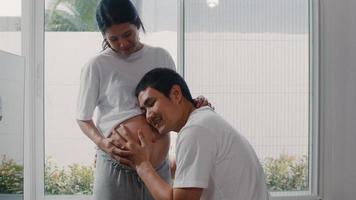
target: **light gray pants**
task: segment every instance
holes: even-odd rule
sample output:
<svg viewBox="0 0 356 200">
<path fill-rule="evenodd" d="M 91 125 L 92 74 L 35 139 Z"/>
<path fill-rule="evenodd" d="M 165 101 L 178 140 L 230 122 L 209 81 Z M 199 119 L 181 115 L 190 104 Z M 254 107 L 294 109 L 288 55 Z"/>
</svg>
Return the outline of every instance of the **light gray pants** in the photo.
<svg viewBox="0 0 356 200">
<path fill-rule="evenodd" d="M 124 166 L 117 163 L 109 157 L 106 154 L 99 150 L 97 153 L 97 157 L 95 173 L 94 186 L 94 200 L 153 200 L 153 198 L 141 179 L 134 170 Z M 169 164 L 167 160 L 164 160 L 156 169 L 157 172 L 163 180 L 170 184 L 171 182 Z"/>
</svg>

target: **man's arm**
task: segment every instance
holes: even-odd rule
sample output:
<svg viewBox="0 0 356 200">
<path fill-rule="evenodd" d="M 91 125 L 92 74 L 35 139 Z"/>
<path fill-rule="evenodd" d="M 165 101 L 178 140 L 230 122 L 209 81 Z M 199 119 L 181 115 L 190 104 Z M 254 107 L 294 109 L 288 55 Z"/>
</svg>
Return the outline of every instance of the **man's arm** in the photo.
<svg viewBox="0 0 356 200">
<path fill-rule="evenodd" d="M 127 150 L 131 153 L 129 157 L 136 169 L 137 173 L 143 181 L 149 190 L 153 197 L 157 200 L 199 200 L 203 189 L 201 188 L 173 188 L 160 177 L 150 162 L 151 149 L 154 144 L 146 138 L 144 136 L 140 131 L 138 133 L 139 143 L 130 137 L 130 130 L 125 127 L 126 126 L 121 126 L 118 134 L 122 137 L 122 141 L 127 143 L 125 145 L 126 150 L 121 150 L 122 152 L 121 156 L 127 157 Z"/>
<path fill-rule="evenodd" d="M 159 200 L 199 200 L 201 196 L 203 188 L 173 188 L 168 184 L 164 181 L 163 181 L 149 162 L 145 162 L 140 164 L 140 166 L 137 166 L 137 172 L 151 193 L 154 198 L 154 199 Z"/>
</svg>

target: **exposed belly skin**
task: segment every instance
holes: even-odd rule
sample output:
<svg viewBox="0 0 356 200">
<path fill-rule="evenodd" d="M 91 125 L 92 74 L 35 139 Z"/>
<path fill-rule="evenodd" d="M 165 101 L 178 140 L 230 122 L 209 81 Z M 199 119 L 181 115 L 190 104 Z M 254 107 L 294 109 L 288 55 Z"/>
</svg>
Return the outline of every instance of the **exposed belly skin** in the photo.
<svg viewBox="0 0 356 200">
<path fill-rule="evenodd" d="M 120 125 L 125 125 L 126 128 L 130 130 L 131 135 L 134 140 L 139 141 L 138 136 L 138 130 L 142 129 L 142 132 L 147 139 L 155 142 L 152 149 L 152 153 L 150 157 L 150 160 L 153 166 L 155 167 L 162 163 L 163 160 L 167 158 L 168 150 L 169 152 L 170 142 L 170 137 L 169 133 L 161 135 L 147 123 L 145 116 L 141 115 L 140 115 L 129 119 L 121 123 Z"/>
</svg>

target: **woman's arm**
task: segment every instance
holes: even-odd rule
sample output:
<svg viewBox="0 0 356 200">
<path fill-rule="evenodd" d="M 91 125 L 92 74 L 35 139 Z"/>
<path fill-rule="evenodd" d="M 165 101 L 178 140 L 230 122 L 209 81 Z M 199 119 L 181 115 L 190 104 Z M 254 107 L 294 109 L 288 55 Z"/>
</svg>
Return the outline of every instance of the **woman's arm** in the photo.
<svg viewBox="0 0 356 200">
<path fill-rule="evenodd" d="M 97 128 L 92 120 L 77 120 L 77 122 L 81 130 L 94 142 L 97 146 L 111 157 L 115 159 L 115 160 L 118 159 L 117 155 L 117 151 L 118 153 L 119 149 L 114 142 L 112 138 L 107 138 L 102 135 Z"/>
</svg>

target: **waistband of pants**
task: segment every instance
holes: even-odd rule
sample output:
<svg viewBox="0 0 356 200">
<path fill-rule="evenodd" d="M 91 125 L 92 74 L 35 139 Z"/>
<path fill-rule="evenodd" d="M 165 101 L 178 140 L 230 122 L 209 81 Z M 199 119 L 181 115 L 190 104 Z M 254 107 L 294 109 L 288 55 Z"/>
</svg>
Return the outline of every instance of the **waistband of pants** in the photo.
<svg viewBox="0 0 356 200">
<path fill-rule="evenodd" d="M 136 170 L 122 164 L 117 162 L 117 161 L 112 158 L 106 153 L 103 151 L 99 149 L 97 151 L 97 156 L 100 156 L 106 160 L 112 162 L 112 165 L 116 167 L 116 168 L 120 170 L 131 171 L 135 173 L 136 173 Z M 166 158 L 157 166 L 155 168 L 156 171 L 160 171 L 166 164 L 169 164 L 168 159 Z"/>
</svg>

